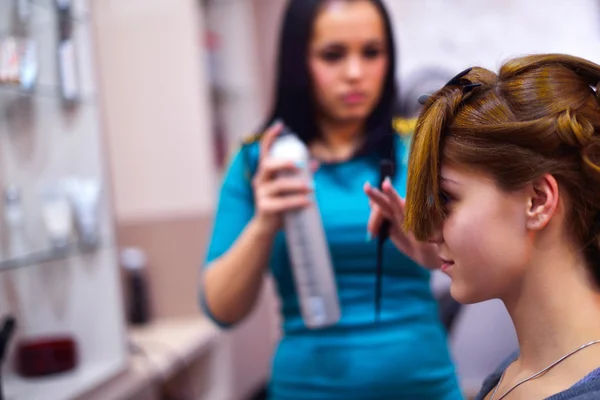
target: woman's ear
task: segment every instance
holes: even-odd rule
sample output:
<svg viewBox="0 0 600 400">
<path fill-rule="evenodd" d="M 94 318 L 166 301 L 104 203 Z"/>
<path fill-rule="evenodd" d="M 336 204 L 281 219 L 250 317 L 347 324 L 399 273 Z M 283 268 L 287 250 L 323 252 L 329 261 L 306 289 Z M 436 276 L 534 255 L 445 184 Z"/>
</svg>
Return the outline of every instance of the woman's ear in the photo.
<svg viewBox="0 0 600 400">
<path fill-rule="evenodd" d="M 527 228 L 531 230 L 541 230 L 547 225 L 552 217 L 555 213 L 558 206 L 559 196 L 559 191 L 558 184 L 555 178 L 551 174 L 546 174 L 530 183 L 530 190 L 528 194 L 527 217 Z"/>
</svg>

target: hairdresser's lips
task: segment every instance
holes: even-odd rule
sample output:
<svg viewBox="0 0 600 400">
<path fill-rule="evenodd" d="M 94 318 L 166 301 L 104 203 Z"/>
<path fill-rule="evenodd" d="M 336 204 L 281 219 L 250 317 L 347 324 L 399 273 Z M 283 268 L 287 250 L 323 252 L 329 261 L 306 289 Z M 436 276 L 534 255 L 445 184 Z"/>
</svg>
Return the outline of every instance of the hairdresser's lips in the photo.
<svg viewBox="0 0 600 400">
<path fill-rule="evenodd" d="M 450 272 L 453 268 L 454 264 L 454 261 L 440 257 L 442 264 L 441 268 L 440 268 L 442 272 L 446 273 Z"/>
<path fill-rule="evenodd" d="M 347 105 L 351 106 L 363 104 L 366 100 L 367 99 L 367 95 L 365 93 L 361 92 L 350 92 L 341 96 L 343 102 Z"/>
</svg>

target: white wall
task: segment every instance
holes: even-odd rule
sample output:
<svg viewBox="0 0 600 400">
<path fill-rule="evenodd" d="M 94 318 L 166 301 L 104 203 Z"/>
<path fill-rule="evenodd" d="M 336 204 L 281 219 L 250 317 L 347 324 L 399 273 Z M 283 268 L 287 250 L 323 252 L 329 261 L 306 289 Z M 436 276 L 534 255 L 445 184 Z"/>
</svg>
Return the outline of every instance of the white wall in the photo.
<svg viewBox="0 0 600 400">
<path fill-rule="evenodd" d="M 386 4 L 392 15 L 400 52 L 399 72 L 402 79 L 406 79 L 417 69 L 428 66 L 441 66 L 457 73 L 470 65 L 479 65 L 494 70 L 506 59 L 515 56 L 539 52 L 563 52 L 583 57 L 600 63 L 600 4 L 593 0 L 579 0 L 565 1 L 561 0 L 531 1 L 505 0 L 458 0 L 454 1 L 434 0 L 417 1 L 401 0 L 387 0 Z"/>
</svg>

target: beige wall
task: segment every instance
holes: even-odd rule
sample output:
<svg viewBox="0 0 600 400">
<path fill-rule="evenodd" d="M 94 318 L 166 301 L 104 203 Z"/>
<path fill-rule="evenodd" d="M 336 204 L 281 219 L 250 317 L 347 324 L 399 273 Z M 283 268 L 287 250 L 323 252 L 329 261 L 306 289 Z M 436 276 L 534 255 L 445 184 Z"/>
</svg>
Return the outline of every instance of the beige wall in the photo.
<svg viewBox="0 0 600 400">
<path fill-rule="evenodd" d="M 198 0 L 143 0 L 113 1 L 96 0 L 93 7 L 96 14 L 99 73 L 105 110 L 104 116 L 114 193 L 114 205 L 120 246 L 139 246 L 148 254 L 151 295 L 156 318 L 198 314 L 198 280 L 217 195 L 218 174 L 213 166 L 212 119 L 205 56 L 202 47 L 204 25 Z M 272 351 L 271 316 L 276 312 L 265 295 L 251 317 L 235 329 L 224 334 L 219 346 L 223 370 L 219 372 L 217 384 L 228 388 L 227 400 L 243 399 L 255 388 L 267 379 Z M 229 78 L 228 87 L 236 92 L 228 114 L 228 128 L 239 133 L 253 123 L 252 118 L 260 118 L 262 101 L 256 101 L 256 70 L 244 56 L 253 52 L 249 49 L 242 53 L 227 52 L 228 65 L 222 68 Z M 245 38 L 249 47 L 255 41 L 249 35 L 254 29 L 252 14 L 244 2 L 227 2 L 242 7 L 229 10 L 235 17 L 235 24 L 230 25 L 230 40 Z M 241 76 L 229 76 L 237 70 Z"/>
<path fill-rule="evenodd" d="M 253 10 L 253 2 L 247 1 L 211 1 L 207 11 L 207 24 L 213 33 L 217 35 L 218 47 L 214 59 L 217 67 L 215 73 L 215 82 L 219 88 L 222 100 L 221 114 L 223 127 L 227 134 L 228 149 L 230 153 L 238 149 L 242 139 L 254 132 L 262 123 L 266 113 L 265 90 L 262 80 L 262 64 L 260 58 L 261 41 L 257 39 L 257 34 Z"/>
<path fill-rule="evenodd" d="M 202 22 L 198 17 L 195 1 L 146 0 L 142 1 L 94 1 L 94 11 L 97 24 L 98 61 L 105 108 L 104 119 L 113 179 L 115 213 L 119 221 L 153 219 L 211 212 L 215 200 L 212 144 L 210 131 L 211 121 L 208 104 L 207 85 L 199 32 Z"/>
<path fill-rule="evenodd" d="M 273 100 L 277 69 L 276 64 L 276 59 L 278 47 L 281 21 L 287 1 L 277 0 L 253 0 L 254 15 L 256 22 L 256 30 L 258 58 L 260 65 L 259 69 L 261 78 L 262 98 L 266 108 L 270 108 Z"/>
</svg>

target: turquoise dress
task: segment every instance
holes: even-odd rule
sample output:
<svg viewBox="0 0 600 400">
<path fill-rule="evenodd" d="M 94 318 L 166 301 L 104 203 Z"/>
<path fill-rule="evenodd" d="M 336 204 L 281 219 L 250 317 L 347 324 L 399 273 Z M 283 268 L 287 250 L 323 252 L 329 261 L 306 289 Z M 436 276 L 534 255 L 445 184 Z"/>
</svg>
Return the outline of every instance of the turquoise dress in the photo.
<svg viewBox="0 0 600 400">
<path fill-rule="evenodd" d="M 283 233 L 276 237 L 270 262 L 270 268 L 277 284 L 283 319 L 283 335 L 273 360 L 269 394 L 271 399 L 280 400 L 341 399 L 348 400 L 376 399 L 411 400 L 457 400 L 462 398 L 447 346 L 445 333 L 438 319 L 437 305 L 429 288 L 430 274 L 401 253 L 388 241 L 384 250 L 382 307 L 379 322 L 375 322 L 376 241 L 366 242 L 366 226 L 370 210 L 363 186 L 364 182 L 378 183 L 378 159 L 374 156 L 364 156 L 342 163 L 321 165 L 314 177 L 317 202 L 320 208 L 334 266 L 339 293 L 342 317 L 337 325 L 321 330 L 308 330 L 303 323 L 295 290 Z M 233 159 L 224 179 L 212 236 L 205 265 L 226 252 L 252 217 L 254 211 L 250 177 L 258 156 L 258 142 L 246 146 Z M 393 184 L 402 196 L 406 191 L 406 177 L 407 144 L 397 136 L 398 172 Z"/>
</svg>

